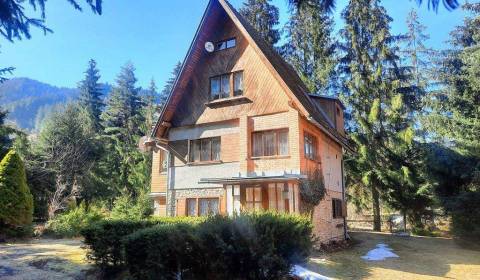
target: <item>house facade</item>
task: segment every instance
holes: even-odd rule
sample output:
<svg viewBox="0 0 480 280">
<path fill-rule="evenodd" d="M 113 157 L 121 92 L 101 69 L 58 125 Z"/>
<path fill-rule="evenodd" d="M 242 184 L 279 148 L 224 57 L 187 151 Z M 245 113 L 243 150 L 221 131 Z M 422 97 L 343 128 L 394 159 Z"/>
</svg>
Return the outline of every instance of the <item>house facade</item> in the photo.
<svg viewBox="0 0 480 280">
<path fill-rule="evenodd" d="M 220 213 L 230 215 L 240 211 L 269 210 L 292 213 L 300 213 L 302 203 L 299 190 L 299 182 L 317 169 L 322 172 L 327 192 L 325 198 L 314 210 L 314 233 L 323 241 L 345 238 L 345 200 L 343 170 L 343 154 L 349 149 L 343 126 L 343 105 L 335 98 L 309 94 L 304 84 L 295 72 L 256 32 L 226 0 L 210 0 L 171 93 L 147 144 L 154 147 L 152 168 L 151 195 L 154 201 L 156 216 L 194 216 Z"/>
</svg>

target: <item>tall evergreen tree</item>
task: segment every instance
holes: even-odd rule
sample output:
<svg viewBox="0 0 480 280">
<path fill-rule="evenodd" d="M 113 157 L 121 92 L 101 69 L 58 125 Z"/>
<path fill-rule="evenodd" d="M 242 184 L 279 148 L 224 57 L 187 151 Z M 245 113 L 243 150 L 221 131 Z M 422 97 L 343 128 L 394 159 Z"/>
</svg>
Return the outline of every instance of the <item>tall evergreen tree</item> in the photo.
<svg viewBox="0 0 480 280">
<path fill-rule="evenodd" d="M 336 62 L 334 56 L 334 43 L 331 37 L 333 30 L 333 21 L 329 12 L 325 8 L 322 0 L 314 0 L 291 9 L 291 17 L 286 27 L 286 31 L 288 38 L 288 43 L 284 46 L 282 51 L 285 58 L 295 69 L 311 93 L 324 94 L 327 89 L 331 86 L 331 77 L 334 71 Z"/>
<path fill-rule="evenodd" d="M 410 95 L 405 98 L 405 102 L 410 106 L 415 106 L 412 111 L 417 111 L 421 110 L 426 93 L 434 84 L 434 75 L 432 66 L 434 63 L 433 58 L 437 56 L 437 53 L 433 48 L 427 47 L 426 42 L 430 37 L 426 32 L 426 27 L 421 23 L 418 15 L 413 8 L 408 14 L 406 22 L 408 30 L 402 39 L 402 48 L 401 52 L 403 60 L 402 63 L 409 67 L 410 77 L 408 82 L 412 87 L 412 91 Z"/>
<path fill-rule="evenodd" d="M 441 141 L 447 148 L 451 148 L 460 156 L 460 160 L 448 162 L 448 172 L 457 175 L 444 178 L 447 184 L 438 184 L 436 190 L 446 210 L 452 217 L 452 226 L 453 232 L 467 237 L 480 238 L 480 212 L 477 207 L 480 203 L 480 68 L 480 3 L 469 3 L 462 7 L 473 15 L 465 19 L 464 24 L 456 28 L 451 34 L 452 49 L 446 51 L 438 74 L 442 85 L 439 89 L 429 95 L 429 109 L 430 113 L 426 118 L 425 124 L 434 139 Z"/>
<path fill-rule="evenodd" d="M 280 32 L 275 26 L 279 24 L 279 12 L 278 8 L 271 4 L 269 0 L 246 0 L 240 10 L 241 15 L 251 24 L 266 42 L 273 46 L 279 41 L 280 37 Z"/>
<path fill-rule="evenodd" d="M 144 110 L 145 121 L 145 125 L 144 134 L 148 135 L 153 126 L 158 115 L 159 107 L 159 96 L 158 92 L 157 87 L 153 78 L 152 78 L 150 82 L 149 88 L 148 88 L 144 97 L 144 101 L 145 105 Z"/>
<path fill-rule="evenodd" d="M 88 67 L 85 73 L 85 78 L 79 83 L 80 97 L 80 104 L 88 111 L 91 116 L 92 120 L 97 131 L 100 131 L 101 127 L 101 122 L 100 117 L 104 104 L 102 98 L 102 89 L 99 83 L 100 76 L 97 67 L 95 60 L 91 59 L 88 63 Z"/>
<path fill-rule="evenodd" d="M 136 87 L 136 79 L 132 63 L 128 63 L 121 69 L 106 105 L 106 109 L 102 115 L 106 144 L 105 163 L 110 166 L 112 174 L 115 174 L 112 180 L 118 192 L 127 193 L 133 195 L 138 194 L 139 188 L 145 187 L 148 179 L 148 166 L 147 166 L 148 158 L 137 151 L 137 143 L 143 134 L 142 128 L 144 125 L 145 118 L 143 112 L 144 105 L 139 94 L 139 88 Z"/>
<path fill-rule="evenodd" d="M 166 82 L 161 92 L 160 97 L 159 103 L 162 108 L 165 104 L 167 99 L 173 87 L 178 75 L 179 75 L 182 67 L 182 63 L 178 61 L 171 73 L 170 77 Z"/>
<path fill-rule="evenodd" d="M 413 211 L 422 199 L 427 199 L 418 188 L 423 183 L 422 176 L 417 167 L 419 157 L 414 155 L 418 152 L 415 148 L 412 115 L 413 107 L 405 102 L 411 91 L 405 69 L 398 66 L 398 49 L 394 44 L 399 38 L 390 34 L 390 24 L 392 20 L 377 0 L 351 0 L 342 14 L 347 26 L 341 31 L 344 38 L 342 48 L 344 55 L 341 61 L 342 69 L 345 76 L 345 93 L 343 97 L 350 108 L 352 114 L 351 135 L 358 147 L 359 155 L 347 162 L 349 185 L 366 187 L 370 191 L 374 218 L 374 230 L 380 230 L 381 225 L 380 214 L 380 197 L 392 206 L 404 212 Z M 414 198 L 416 205 L 407 204 Z"/>
</svg>

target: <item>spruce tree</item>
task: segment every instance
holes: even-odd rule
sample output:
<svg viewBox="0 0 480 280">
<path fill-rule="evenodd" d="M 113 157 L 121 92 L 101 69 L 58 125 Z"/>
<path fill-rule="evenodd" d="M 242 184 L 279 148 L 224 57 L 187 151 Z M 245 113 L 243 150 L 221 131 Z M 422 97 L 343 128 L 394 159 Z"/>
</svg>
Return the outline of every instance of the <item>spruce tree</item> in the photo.
<svg viewBox="0 0 480 280">
<path fill-rule="evenodd" d="M 33 204 L 33 199 L 29 189 L 27 183 L 24 165 L 18 154 L 14 150 L 10 150 L 0 162 L 0 230 L 5 228 L 5 226 L 12 227 L 28 225 L 32 222 Z"/>
<path fill-rule="evenodd" d="M 170 93 L 173 88 L 173 87 L 178 75 L 179 75 L 182 67 L 182 63 L 178 61 L 171 73 L 170 77 L 166 82 L 161 92 L 160 97 L 159 103 L 162 108 L 165 104 Z"/>
<path fill-rule="evenodd" d="M 341 31 L 345 40 L 341 46 L 344 53 L 341 64 L 345 79 L 343 97 L 351 110 L 352 117 L 350 125 L 352 138 L 358 147 L 358 155 L 347 161 L 349 184 L 365 187 L 370 191 L 374 218 L 374 230 L 381 230 L 380 201 L 381 197 L 390 205 L 404 212 L 413 211 L 414 206 L 406 204 L 416 193 L 423 182 L 421 173 L 417 171 L 418 157 L 410 158 L 418 152 L 415 148 L 412 114 L 412 107 L 406 103 L 406 98 L 411 92 L 406 69 L 398 66 L 398 50 L 394 44 L 399 38 L 390 34 L 390 24 L 392 20 L 377 0 L 351 0 L 342 14 L 347 26 Z"/>
<path fill-rule="evenodd" d="M 79 83 L 80 97 L 80 105 L 84 107 L 89 113 L 91 117 L 95 127 L 98 132 L 101 128 L 101 123 L 100 116 L 102 112 L 104 104 L 102 97 L 102 88 L 98 81 L 99 81 L 100 77 L 95 60 L 91 59 L 88 63 L 88 67 L 85 73 L 85 78 Z"/>
<path fill-rule="evenodd" d="M 118 192 L 136 195 L 139 193 L 139 189 L 146 186 L 148 179 L 148 158 L 140 153 L 137 148 L 137 143 L 144 134 L 141 127 L 144 127 L 145 118 L 143 114 L 144 105 L 139 94 L 139 89 L 136 85 L 135 69 L 131 63 L 127 63 L 121 70 L 107 102 L 105 111 L 103 112 L 102 117 L 106 142 L 105 164 L 111 167 L 112 183 Z"/>
<path fill-rule="evenodd" d="M 477 239 L 480 238 L 480 212 L 476 206 L 480 204 L 480 76 L 480 3 L 470 3 L 462 7 L 473 15 L 465 19 L 463 25 L 456 28 L 451 34 L 452 49 L 443 52 L 443 60 L 438 70 L 438 74 L 441 84 L 438 89 L 429 94 L 429 114 L 425 119 L 425 126 L 429 131 L 433 139 L 438 140 L 447 149 L 453 149 L 460 159 L 446 163 L 449 172 L 458 176 L 450 176 L 442 180 L 448 184 L 438 184 L 436 191 L 447 212 L 452 218 L 452 231 L 456 234 Z"/>
<path fill-rule="evenodd" d="M 325 8 L 322 0 L 314 0 L 292 9 L 290 19 L 286 27 L 288 42 L 282 49 L 283 55 L 286 59 L 295 69 L 311 93 L 324 94 L 332 85 L 332 76 L 336 62 L 334 56 L 334 43 L 331 37 L 333 30 L 333 21 L 331 15 Z"/>
<path fill-rule="evenodd" d="M 280 32 L 275 26 L 279 24 L 279 12 L 278 8 L 271 4 L 269 0 L 246 0 L 240 10 L 240 14 L 251 24 L 264 40 L 272 46 L 273 46 L 279 41 L 280 37 Z"/>
<path fill-rule="evenodd" d="M 426 42 L 430 37 L 426 32 L 426 27 L 421 23 L 418 15 L 413 8 L 408 14 L 406 22 L 408 30 L 401 40 L 402 46 L 401 54 L 402 56 L 402 63 L 409 68 L 410 75 L 408 83 L 413 88 L 409 95 L 404 97 L 406 104 L 411 107 L 412 111 L 420 111 L 424 105 L 425 97 L 428 91 L 434 84 L 435 77 L 433 71 L 434 58 L 438 56 L 438 52 L 431 48 L 426 46 Z"/>
<path fill-rule="evenodd" d="M 155 82 L 153 77 L 150 82 L 149 88 L 148 88 L 144 97 L 144 101 L 145 105 L 144 109 L 145 125 L 144 133 L 148 135 L 150 132 L 158 116 L 159 106 L 159 96 Z"/>
</svg>

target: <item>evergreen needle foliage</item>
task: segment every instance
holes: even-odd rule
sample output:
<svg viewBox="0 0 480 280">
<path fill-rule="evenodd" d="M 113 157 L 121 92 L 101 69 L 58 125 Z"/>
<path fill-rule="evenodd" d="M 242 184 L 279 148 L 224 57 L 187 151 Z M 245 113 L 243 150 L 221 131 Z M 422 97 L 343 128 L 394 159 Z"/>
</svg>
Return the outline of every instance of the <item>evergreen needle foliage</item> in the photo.
<svg viewBox="0 0 480 280">
<path fill-rule="evenodd" d="M 280 34 L 279 29 L 275 28 L 279 23 L 279 12 L 278 8 L 271 4 L 269 0 L 248 0 L 244 2 L 243 6 L 240 10 L 240 14 L 251 24 L 264 40 L 272 46 L 274 46 L 278 42 L 280 38 Z"/>
<path fill-rule="evenodd" d="M 5 230 L 5 227 L 14 228 L 28 225 L 32 222 L 33 204 L 33 199 L 27 184 L 27 182 L 24 165 L 19 155 L 14 150 L 10 150 L 0 162 L 0 229 Z"/>
</svg>

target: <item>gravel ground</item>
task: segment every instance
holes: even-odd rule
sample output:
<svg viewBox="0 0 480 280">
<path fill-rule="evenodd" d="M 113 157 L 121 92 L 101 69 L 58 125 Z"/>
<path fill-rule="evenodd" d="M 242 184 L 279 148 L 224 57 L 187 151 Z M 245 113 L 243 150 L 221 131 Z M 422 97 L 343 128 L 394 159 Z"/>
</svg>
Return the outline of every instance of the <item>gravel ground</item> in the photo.
<svg viewBox="0 0 480 280">
<path fill-rule="evenodd" d="M 69 239 L 34 239 L 27 241 L 21 241 L 13 243 L 6 243 L 0 244 L 0 279 L 5 280 L 27 280 L 60 279 L 65 280 L 96 279 L 95 275 L 95 271 L 92 265 L 87 263 L 85 256 L 85 250 L 81 248 L 82 244 L 81 240 Z"/>
</svg>

